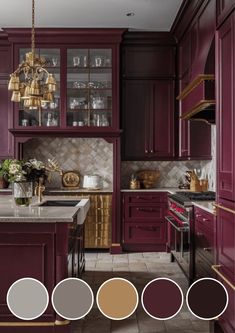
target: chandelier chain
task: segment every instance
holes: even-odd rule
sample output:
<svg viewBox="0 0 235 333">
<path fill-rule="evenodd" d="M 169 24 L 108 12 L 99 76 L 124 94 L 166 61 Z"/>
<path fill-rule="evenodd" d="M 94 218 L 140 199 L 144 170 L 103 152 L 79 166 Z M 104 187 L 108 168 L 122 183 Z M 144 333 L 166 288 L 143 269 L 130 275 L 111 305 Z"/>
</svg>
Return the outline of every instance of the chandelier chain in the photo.
<svg viewBox="0 0 235 333">
<path fill-rule="evenodd" d="M 32 0 L 32 27 L 31 42 L 32 53 L 33 59 L 34 61 L 35 55 L 35 0 Z"/>
</svg>

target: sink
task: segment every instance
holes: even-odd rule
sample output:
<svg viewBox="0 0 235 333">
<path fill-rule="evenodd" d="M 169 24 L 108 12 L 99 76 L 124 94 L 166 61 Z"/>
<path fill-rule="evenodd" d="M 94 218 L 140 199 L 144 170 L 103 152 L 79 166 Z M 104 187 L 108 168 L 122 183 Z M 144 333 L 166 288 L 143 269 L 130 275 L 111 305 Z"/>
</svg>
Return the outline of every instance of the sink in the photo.
<svg viewBox="0 0 235 333">
<path fill-rule="evenodd" d="M 39 206 L 50 207 L 74 207 L 78 205 L 80 201 L 81 200 L 48 200 L 44 202 Z"/>
</svg>

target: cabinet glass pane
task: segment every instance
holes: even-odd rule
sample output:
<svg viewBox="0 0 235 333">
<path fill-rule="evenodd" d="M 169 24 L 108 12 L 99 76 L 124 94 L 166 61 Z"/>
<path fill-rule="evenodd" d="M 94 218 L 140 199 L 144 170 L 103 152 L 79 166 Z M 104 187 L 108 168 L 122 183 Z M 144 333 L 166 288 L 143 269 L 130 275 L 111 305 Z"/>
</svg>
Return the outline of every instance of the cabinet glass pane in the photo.
<svg viewBox="0 0 235 333">
<path fill-rule="evenodd" d="M 67 126 L 102 126 L 106 127 L 112 125 L 112 67 L 111 49 L 69 49 L 67 52 Z"/>
<path fill-rule="evenodd" d="M 28 108 L 23 105 L 23 100 L 19 105 L 19 126 L 48 126 L 48 127 L 60 125 L 60 49 L 40 49 L 36 48 L 36 54 L 45 59 L 46 63 L 45 67 L 50 72 L 48 73 L 54 74 L 57 84 L 57 89 L 54 95 L 54 102 L 48 103 L 43 104 L 41 108 L 36 107 L 34 108 Z M 21 63 L 25 58 L 25 54 L 31 51 L 31 49 L 21 48 L 19 56 Z"/>
</svg>

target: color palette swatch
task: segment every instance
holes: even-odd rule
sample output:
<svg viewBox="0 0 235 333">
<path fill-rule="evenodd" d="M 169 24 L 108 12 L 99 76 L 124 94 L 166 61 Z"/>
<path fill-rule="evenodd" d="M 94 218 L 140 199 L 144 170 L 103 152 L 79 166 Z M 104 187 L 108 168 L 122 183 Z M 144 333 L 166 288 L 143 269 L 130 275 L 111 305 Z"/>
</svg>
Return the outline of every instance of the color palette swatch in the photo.
<svg viewBox="0 0 235 333">
<path fill-rule="evenodd" d="M 150 316 L 155 319 L 162 320 L 166 320 L 174 317 L 180 310 L 183 304 L 183 293 L 181 289 L 177 283 L 170 279 L 166 278 L 158 278 L 149 282 L 145 287 L 142 293 L 141 299 L 142 305 L 146 313 Z"/>
<path fill-rule="evenodd" d="M 184 298 L 183 293 L 179 285 L 174 281 L 168 278 L 157 278 L 150 281 L 143 289 L 141 296 L 141 304 L 145 312 L 151 317 L 157 320 L 167 320 L 172 318 L 178 314 L 182 307 Z M 97 306 L 102 314 L 106 317 L 112 320 L 122 320 L 131 316 L 135 311 L 139 302 L 139 298 L 138 293 L 134 285 L 128 280 L 123 278 L 115 277 L 104 282 L 99 288 L 96 297 Z M 92 309 L 94 302 L 94 296 L 91 287 L 83 280 L 76 278 L 68 278 L 59 282 L 55 287 L 52 293 L 51 298 L 52 305 L 56 313 L 61 317 L 68 320 L 77 320 L 86 316 Z M 6 298 L 8 307 L 12 314 L 18 318 L 24 320 L 32 320 L 38 318 L 44 313 L 47 308 L 49 300 L 49 296 L 46 287 L 39 281 L 33 278 L 24 278 L 16 281 L 12 284 L 8 290 Z M 189 288 L 186 295 L 186 303 L 191 313 L 199 319 L 208 320 L 218 318 L 226 309 L 229 301 L 227 291 L 223 284 L 216 279 L 208 278 L 196 280 Z"/>
<path fill-rule="evenodd" d="M 188 290 L 186 297 L 186 302 L 189 309 L 193 315 L 200 319 L 206 320 L 210 320 L 214 319 L 218 317 L 226 310 L 228 303 L 228 295 L 227 291 L 221 282 L 215 279 L 209 278 L 204 278 L 198 280 L 192 284 Z"/>
<path fill-rule="evenodd" d="M 139 297 L 136 289 L 132 283 L 125 279 L 121 278 L 113 278 L 104 282 L 100 287 L 97 293 L 96 301 L 99 309 L 104 316 L 110 319 L 116 320 L 120 320 L 125 319 L 132 315 L 136 309 L 138 304 Z"/>
<path fill-rule="evenodd" d="M 13 315 L 20 319 L 25 320 L 32 320 L 37 318 L 41 316 L 45 311 L 48 305 L 49 299 L 47 290 L 43 284 L 39 281 L 33 278 L 23 278 L 16 281 L 12 284 L 8 290 L 6 300 L 7 298 L 7 304 L 9 309 Z"/>
<path fill-rule="evenodd" d="M 52 293 L 52 297 L 51 298 L 53 307 L 56 312 L 62 317 L 69 320 L 77 320 L 82 318 L 87 315 L 90 311 L 92 307 L 94 302 L 94 298 L 92 290 L 88 284 L 84 281 L 80 279 L 76 278 L 69 278 L 61 281 L 56 285 Z"/>
</svg>

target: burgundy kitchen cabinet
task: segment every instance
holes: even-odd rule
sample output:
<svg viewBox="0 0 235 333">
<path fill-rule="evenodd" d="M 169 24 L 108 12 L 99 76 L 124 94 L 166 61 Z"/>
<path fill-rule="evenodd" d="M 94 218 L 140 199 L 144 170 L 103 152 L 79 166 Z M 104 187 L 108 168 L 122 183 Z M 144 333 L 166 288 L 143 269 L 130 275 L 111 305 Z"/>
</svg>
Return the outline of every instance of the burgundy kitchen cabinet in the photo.
<svg viewBox="0 0 235 333">
<path fill-rule="evenodd" d="M 235 290 L 231 288 L 231 286 L 227 284 L 225 279 L 231 283 L 235 287 L 235 223 L 235 203 L 227 200 L 219 199 L 219 206 L 217 209 L 217 261 L 218 265 L 217 270 L 220 274 L 217 276 L 227 289 L 229 296 L 229 301 L 228 306 L 225 312 L 219 318 L 219 322 L 218 322 L 224 333 L 233 333 L 235 330 L 235 296 L 234 294 Z M 216 329 L 214 333 L 217 333 Z"/>
<path fill-rule="evenodd" d="M 122 236 L 122 244 L 123 250 L 132 251 L 166 251 L 166 223 L 164 218 L 167 207 L 167 194 L 163 192 L 153 192 L 149 193 L 143 192 L 125 192 L 122 197 L 123 207 Z"/>
<path fill-rule="evenodd" d="M 0 39 L 0 120 L 1 118 L 0 127 L 0 159 L 8 158 L 12 156 L 13 140 L 11 133 L 9 133 L 8 128 L 11 127 L 12 120 L 10 96 L 8 92 L 8 80 L 11 67 L 11 50 L 10 45 L 1 45 L 1 36 Z"/>
<path fill-rule="evenodd" d="M 14 121 L 11 132 L 18 136 L 31 136 L 45 134 L 55 135 L 59 134 L 77 136 L 75 135 L 87 136 L 91 135 L 102 136 L 118 135 L 119 129 L 119 46 L 124 29 L 36 29 L 36 52 L 47 60 L 46 66 L 49 72 L 54 73 L 58 86 L 53 103 L 43 105 L 41 110 L 30 110 L 22 104 L 14 103 Z M 30 31 L 23 29 L 5 29 L 13 48 L 14 61 L 12 68 L 16 69 L 18 65 L 25 57 L 25 53 L 30 50 Z"/>
<path fill-rule="evenodd" d="M 38 319 L 31 321 L 29 325 L 25 322 L 25 326 L 17 326 L 17 323 L 23 324 L 20 320 L 11 314 L 6 303 L 6 297 L 7 291 L 12 283 L 21 278 L 30 277 L 37 279 L 45 285 L 50 296 L 56 284 L 65 278 L 70 277 L 78 277 L 84 269 L 84 258 L 82 253 L 80 253 L 83 234 L 83 227 L 78 226 L 76 221 L 73 223 L 9 223 L 1 223 L 0 228 L 0 254 L 1 266 L 0 270 L 1 280 L 0 307 L 0 333 L 14 332 L 19 333 L 37 331 L 38 325 L 41 332 L 48 333 L 61 332 L 65 333 L 70 332 L 70 325 L 66 325 L 63 318 L 59 317 L 54 311 L 50 302 L 44 314 Z M 15 324 L 14 329 L 6 324 L 3 328 L 2 323 Z M 58 325 L 62 325 L 63 329 Z"/>
<path fill-rule="evenodd" d="M 217 141 L 217 149 L 218 153 L 217 164 L 218 175 L 217 186 L 218 190 L 217 193 L 219 198 L 235 201 L 235 162 L 234 158 L 235 152 L 235 148 L 234 144 L 235 138 L 235 61 L 235 14 L 233 13 L 220 28 L 217 33 L 216 43 L 217 51 L 217 62 L 216 60 L 217 67 L 216 71 L 217 79 L 217 120 L 218 124 Z"/>
<path fill-rule="evenodd" d="M 217 23 L 218 25 L 222 23 L 235 7 L 235 5 L 234 0 L 217 0 Z"/>
<path fill-rule="evenodd" d="M 123 132 L 122 151 L 124 160 L 147 160 L 170 159 L 174 157 L 174 80 L 125 80 L 123 87 L 123 110 L 122 114 L 123 128 Z"/>
<path fill-rule="evenodd" d="M 211 277 L 215 278 L 216 276 L 214 272 L 212 271 L 211 266 L 215 264 L 216 260 L 215 255 L 216 246 L 215 233 L 216 224 L 215 226 L 215 216 L 212 214 L 203 210 L 203 209 L 194 206 L 194 267 L 194 279 L 197 279 L 205 277 Z"/>
</svg>

